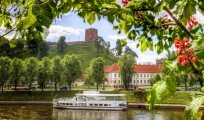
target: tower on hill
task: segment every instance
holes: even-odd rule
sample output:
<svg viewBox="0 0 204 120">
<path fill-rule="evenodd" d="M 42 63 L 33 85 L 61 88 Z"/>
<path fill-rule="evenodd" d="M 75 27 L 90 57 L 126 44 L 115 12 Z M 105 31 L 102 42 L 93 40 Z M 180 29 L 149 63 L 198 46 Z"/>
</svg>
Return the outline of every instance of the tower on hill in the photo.
<svg viewBox="0 0 204 120">
<path fill-rule="evenodd" d="M 98 36 L 98 30 L 93 28 L 88 28 L 90 29 L 86 29 L 85 32 L 85 41 L 88 42 L 95 40 L 94 39 L 94 37 Z"/>
</svg>

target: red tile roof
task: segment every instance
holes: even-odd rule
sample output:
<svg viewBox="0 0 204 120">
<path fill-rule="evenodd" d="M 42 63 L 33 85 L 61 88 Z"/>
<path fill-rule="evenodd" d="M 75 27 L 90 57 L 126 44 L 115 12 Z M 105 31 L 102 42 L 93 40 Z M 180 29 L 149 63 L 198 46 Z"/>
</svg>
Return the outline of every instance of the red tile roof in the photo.
<svg viewBox="0 0 204 120">
<path fill-rule="evenodd" d="M 157 65 L 136 65 L 135 63 L 134 68 L 134 72 L 139 73 L 156 73 L 160 72 L 161 67 Z M 117 64 L 115 63 L 110 66 L 105 66 L 104 68 L 104 72 L 108 73 L 109 72 L 119 72 L 119 68 Z"/>
</svg>

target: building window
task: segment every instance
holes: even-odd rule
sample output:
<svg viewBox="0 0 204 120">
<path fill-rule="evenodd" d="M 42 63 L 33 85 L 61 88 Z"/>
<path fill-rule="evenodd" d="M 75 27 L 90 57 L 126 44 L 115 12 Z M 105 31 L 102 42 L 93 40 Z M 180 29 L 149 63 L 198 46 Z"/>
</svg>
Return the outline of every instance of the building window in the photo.
<svg viewBox="0 0 204 120">
<path fill-rule="evenodd" d="M 150 80 L 148 80 L 148 83 L 150 83 Z"/>
<path fill-rule="evenodd" d="M 120 85 L 120 80 L 118 82 Z"/>
<path fill-rule="evenodd" d="M 149 74 L 147 74 L 147 77 L 149 77 Z"/>
<path fill-rule="evenodd" d="M 137 80 L 138 85 L 139 84 L 139 80 Z"/>
<path fill-rule="evenodd" d="M 142 77 L 142 74 L 140 74 L 140 77 Z"/>
<path fill-rule="evenodd" d="M 135 85 L 135 81 L 134 79 L 134 83 Z"/>
<path fill-rule="evenodd" d="M 144 80 L 145 85 L 146 84 L 146 80 Z"/>
<path fill-rule="evenodd" d="M 144 74 L 144 77 L 146 77 L 146 74 Z"/>
<path fill-rule="evenodd" d="M 139 74 L 137 74 L 137 77 L 139 77 Z"/>
<path fill-rule="evenodd" d="M 140 80 L 140 81 L 142 85 L 142 80 Z"/>
<path fill-rule="evenodd" d="M 115 78 L 117 76 L 115 73 Z"/>
</svg>

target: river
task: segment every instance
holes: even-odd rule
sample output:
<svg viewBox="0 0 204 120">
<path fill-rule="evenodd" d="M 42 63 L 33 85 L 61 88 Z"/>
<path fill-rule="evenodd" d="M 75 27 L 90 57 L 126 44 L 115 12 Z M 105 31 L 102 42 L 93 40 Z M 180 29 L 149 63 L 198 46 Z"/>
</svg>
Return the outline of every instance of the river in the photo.
<svg viewBox="0 0 204 120">
<path fill-rule="evenodd" d="M 156 110 L 153 112 L 147 111 L 149 110 L 139 109 L 129 109 L 126 111 L 103 111 L 83 110 L 77 110 L 57 109 L 53 109 L 52 106 L 48 105 L 0 105 L 0 120 L 184 120 L 185 118 L 185 114 L 183 110 L 174 110 L 170 109 Z"/>
</svg>

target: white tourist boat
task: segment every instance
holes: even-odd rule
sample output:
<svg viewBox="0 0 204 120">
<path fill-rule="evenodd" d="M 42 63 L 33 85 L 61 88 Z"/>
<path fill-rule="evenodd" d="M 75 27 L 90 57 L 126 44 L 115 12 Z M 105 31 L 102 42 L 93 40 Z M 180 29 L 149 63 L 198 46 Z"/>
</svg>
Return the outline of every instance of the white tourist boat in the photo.
<svg viewBox="0 0 204 120">
<path fill-rule="evenodd" d="M 53 107 L 56 108 L 74 109 L 84 109 L 101 110 L 127 110 L 127 101 L 125 95 L 126 94 L 100 94 L 99 91 L 83 91 L 83 94 L 76 94 L 75 97 L 71 98 L 65 98 L 53 99 Z"/>
</svg>

